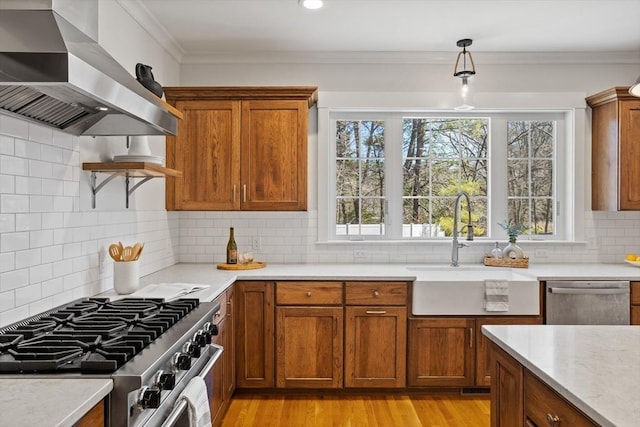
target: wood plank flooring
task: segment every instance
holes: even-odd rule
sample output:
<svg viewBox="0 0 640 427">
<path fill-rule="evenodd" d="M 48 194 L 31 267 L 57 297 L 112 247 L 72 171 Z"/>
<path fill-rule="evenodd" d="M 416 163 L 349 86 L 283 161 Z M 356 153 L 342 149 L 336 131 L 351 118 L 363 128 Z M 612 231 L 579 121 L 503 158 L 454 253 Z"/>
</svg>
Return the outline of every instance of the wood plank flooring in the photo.
<svg viewBox="0 0 640 427">
<path fill-rule="evenodd" d="M 234 396 L 222 423 L 222 427 L 456 427 L 490 427 L 490 400 L 488 395 L 475 396 L 441 395 L 353 395 L 319 394 L 300 395 L 247 394 L 242 393 Z"/>
</svg>

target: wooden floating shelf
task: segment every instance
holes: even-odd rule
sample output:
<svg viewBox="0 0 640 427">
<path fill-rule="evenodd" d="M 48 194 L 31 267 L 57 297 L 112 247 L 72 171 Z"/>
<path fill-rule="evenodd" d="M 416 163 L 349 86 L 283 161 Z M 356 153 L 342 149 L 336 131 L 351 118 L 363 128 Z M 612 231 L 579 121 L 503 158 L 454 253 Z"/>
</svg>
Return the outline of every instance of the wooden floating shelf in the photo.
<svg viewBox="0 0 640 427">
<path fill-rule="evenodd" d="M 167 168 L 155 163 L 143 162 L 101 162 L 99 163 L 83 163 L 83 170 L 106 173 L 118 174 L 123 175 L 127 174 L 131 177 L 157 177 L 168 176 L 177 177 L 182 176 L 182 172 L 177 170 Z"/>
<path fill-rule="evenodd" d="M 529 268 L 529 258 L 527 257 L 520 259 L 511 259 L 495 258 L 487 256 L 484 259 L 484 265 L 487 266 L 501 267 L 520 268 Z"/>
<path fill-rule="evenodd" d="M 141 185 L 153 178 L 166 177 L 164 176 L 178 177 L 182 176 L 182 172 L 177 170 L 166 168 L 158 164 L 146 162 L 92 162 L 82 164 L 82 170 L 91 171 L 92 208 L 96 208 L 96 195 L 107 183 L 116 177 L 121 176 L 125 176 L 126 190 L 126 208 L 129 208 L 129 196 Z M 98 184 L 97 181 L 97 173 L 104 173 L 110 175 Z M 142 178 L 142 180 L 132 185 L 130 181 L 133 178 Z"/>
</svg>

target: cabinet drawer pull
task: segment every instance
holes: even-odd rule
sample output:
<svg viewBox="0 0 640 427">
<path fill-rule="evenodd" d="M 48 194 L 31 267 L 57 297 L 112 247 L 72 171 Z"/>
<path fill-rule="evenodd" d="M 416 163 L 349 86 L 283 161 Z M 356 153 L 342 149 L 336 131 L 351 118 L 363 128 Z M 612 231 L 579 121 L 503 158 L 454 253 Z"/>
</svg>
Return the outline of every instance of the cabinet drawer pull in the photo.
<svg viewBox="0 0 640 427">
<path fill-rule="evenodd" d="M 236 199 L 236 186 L 234 183 L 233 187 L 232 196 L 232 202 L 235 203 Z"/>
<path fill-rule="evenodd" d="M 246 184 L 244 184 L 243 187 L 243 202 L 246 202 Z"/>
<path fill-rule="evenodd" d="M 366 310 L 366 314 L 385 314 L 388 313 L 384 310 Z"/>
<path fill-rule="evenodd" d="M 306 294 L 306 296 L 310 298 L 312 296 L 312 292 L 308 291 Z"/>
<path fill-rule="evenodd" d="M 525 421 L 525 426 L 528 427 L 537 427 L 534 423 L 527 418 Z"/>
<path fill-rule="evenodd" d="M 376 297 L 378 297 L 380 295 L 379 291 L 375 290 L 373 292 L 373 296 Z"/>
<path fill-rule="evenodd" d="M 557 415 L 553 415 L 549 413 L 548 412 L 546 416 L 549 427 L 550 426 L 555 426 L 559 425 L 560 419 Z"/>
<path fill-rule="evenodd" d="M 470 339 L 469 344 L 470 348 L 473 348 L 474 332 L 473 328 L 469 328 L 470 334 Z"/>
</svg>

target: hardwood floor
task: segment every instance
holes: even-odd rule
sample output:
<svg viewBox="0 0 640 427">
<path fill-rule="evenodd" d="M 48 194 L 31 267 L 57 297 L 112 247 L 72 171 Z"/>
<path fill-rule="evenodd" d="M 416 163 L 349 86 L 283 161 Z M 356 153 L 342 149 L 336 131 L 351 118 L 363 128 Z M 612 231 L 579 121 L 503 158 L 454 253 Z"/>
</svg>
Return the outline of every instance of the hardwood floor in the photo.
<svg viewBox="0 0 640 427">
<path fill-rule="evenodd" d="M 488 427 L 490 423 L 490 403 L 489 396 L 431 395 L 344 395 L 315 393 L 307 395 L 242 394 L 234 396 L 228 411 L 223 420 L 222 427 L 392 427 Z"/>
</svg>

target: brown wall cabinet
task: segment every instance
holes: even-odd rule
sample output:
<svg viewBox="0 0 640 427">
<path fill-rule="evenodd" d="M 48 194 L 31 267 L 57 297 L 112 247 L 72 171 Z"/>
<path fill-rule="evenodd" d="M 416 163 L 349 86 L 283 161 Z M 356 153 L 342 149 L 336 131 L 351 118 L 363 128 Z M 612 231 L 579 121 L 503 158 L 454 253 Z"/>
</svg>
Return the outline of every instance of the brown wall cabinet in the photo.
<svg viewBox="0 0 640 427">
<path fill-rule="evenodd" d="M 488 341 L 481 331 L 482 324 L 510 325 L 515 324 L 542 324 L 541 316 L 528 316 L 512 317 L 492 316 L 494 317 L 464 318 L 436 317 L 430 318 L 409 318 L 409 333 L 408 380 L 409 386 L 418 386 L 487 387 L 491 385 Z"/>
<path fill-rule="evenodd" d="M 640 210 L 640 141 L 640 99 L 629 94 L 627 87 L 615 87 L 591 96 L 585 100 L 592 109 L 592 209 L 609 211 Z"/>
<path fill-rule="evenodd" d="M 183 113 L 184 119 L 179 122 L 177 136 L 167 137 L 167 166 L 183 172 L 183 176 L 167 179 L 166 200 L 167 210 L 292 210 L 307 210 L 307 144 L 309 107 L 316 102 L 317 88 L 313 87 L 168 87 L 164 89 L 167 101 Z"/>
</svg>

